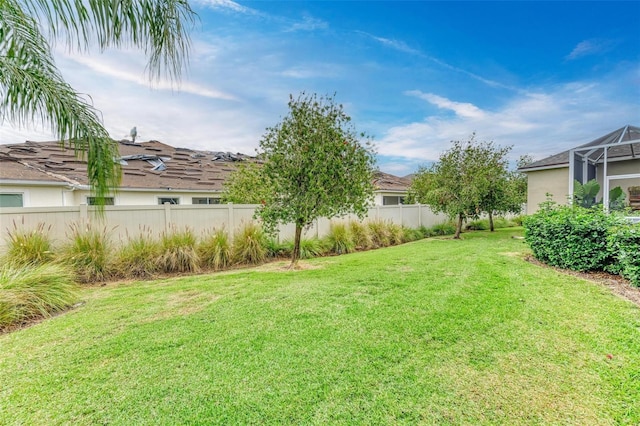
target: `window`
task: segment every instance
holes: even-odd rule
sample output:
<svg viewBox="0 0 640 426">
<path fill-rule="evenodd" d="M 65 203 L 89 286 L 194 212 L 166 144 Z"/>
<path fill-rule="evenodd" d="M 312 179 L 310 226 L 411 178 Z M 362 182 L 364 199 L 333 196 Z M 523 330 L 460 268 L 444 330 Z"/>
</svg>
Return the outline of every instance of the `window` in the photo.
<svg viewBox="0 0 640 426">
<path fill-rule="evenodd" d="M 158 204 L 161 205 L 168 203 L 177 205 L 180 204 L 180 201 L 178 197 L 158 197 Z"/>
<path fill-rule="evenodd" d="M 213 197 L 193 197 L 192 200 L 192 204 L 220 204 L 221 202 L 221 198 Z"/>
<path fill-rule="evenodd" d="M 0 207 L 23 207 L 23 194 L 19 193 L 0 193 Z"/>
<path fill-rule="evenodd" d="M 400 196 L 383 196 L 383 205 L 395 205 L 404 204 L 405 198 L 406 197 Z"/>
<path fill-rule="evenodd" d="M 87 203 L 87 205 L 97 205 L 96 197 L 87 197 L 86 201 Z M 112 197 L 105 197 L 105 205 L 114 205 L 114 198 Z"/>
</svg>

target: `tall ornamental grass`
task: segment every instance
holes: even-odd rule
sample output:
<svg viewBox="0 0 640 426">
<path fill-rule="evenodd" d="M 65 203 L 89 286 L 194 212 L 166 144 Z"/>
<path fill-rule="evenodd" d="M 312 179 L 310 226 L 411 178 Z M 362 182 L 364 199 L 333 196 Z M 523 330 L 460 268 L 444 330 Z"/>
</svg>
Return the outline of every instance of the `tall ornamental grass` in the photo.
<svg viewBox="0 0 640 426">
<path fill-rule="evenodd" d="M 338 254 L 344 254 L 354 252 L 356 248 L 350 228 L 343 222 L 330 223 L 330 231 L 326 238 L 328 248 L 331 253 Z"/>
<path fill-rule="evenodd" d="M 20 228 L 14 221 L 12 229 L 8 231 L 7 240 L 7 249 L 2 261 L 6 263 L 11 263 L 19 265 L 34 264 L 34 263 L 41 264 L 53 260 L 54 256 L 51 240 L 49 234 L 51 226 L 47 226 L 43 223 L 39 223 L 35 228 L 30 230 L 24 229 L 24 222 Z"/>
<path fill-rule="evenodd" d="M 391 245 L 391 240 L 392 236 L 387 223 L 381 220 L 372 220 L 367 223 L 372 239 L 374 248 L 378 248 L 385 247 Z"/>
<path fill-rule="evenodd" d="M 151 278 L 161 270 L 158 259 L 161 252 L 161 248 L 160 241 L 153 237 L 149 228 L 143 228 L 139 234 L 133 237 L 127 236 L 127 240 L 115 254 L 112 269 L 114 275 L 118 277 L 127 278 Z"/>
<path fill-rule="evenodd" d="M 362 222 L 356 221 L 350 221 L 349 226 L 356 250 L 367 250 L 373 247 L 373 240 L 368 226 Z"/>
<path fill-rule="evenodd" d="M 78 300 L 78 288 L 73 279 L 74 274 L 70 269 L 62 265 L 50 263 L 42 264 L 19 264 L 5 263 L 0 268 L 0 330 L 12 326 L 19 325 L 34 319 L 50 316 L 55 313 L 65 310 Z"/>
<path fill-rule="evenodd" d="M 182 229 L 174 228 L 162 234 L 160 241 L 160 251 L 157 260 L 158 266 L 162 272 L 170 273 L 199 272 L 200 259 L 197 249 L 197 240 L 192 230 L 188 228 Z"/>
<path fill-rule="evenodd" d="M 252 222 L 248 222 L 235 233 L 233 241 L 232 256 L 233 262 L 239 264 L 260 264 L 265 262 L 268 257 L 268 239 L 262 227 Z"/>
<path fill-rule="evenodd" d="M 87 283 L 99 281 L 103 281 L 108 277 L 111 258 L 111 245 L 106 228 L 99 228 L 90 224 L 74 223 L 69 226 L 70 233 L 68 234 L 69 242 L 63 249 L 60 258 L 61 262 L 70 266 L 76 274 L 78 280 Z"/>
<path fill-rule="evenodd" d="M 223 229 L 219 229 L 211 231 L 202 239 L 198 245 L 198 253 L 202 264 L 206 267 L 217 271 L 228 267 L 231 261 L 231 244 L 227 232 Z"/>
</svg>

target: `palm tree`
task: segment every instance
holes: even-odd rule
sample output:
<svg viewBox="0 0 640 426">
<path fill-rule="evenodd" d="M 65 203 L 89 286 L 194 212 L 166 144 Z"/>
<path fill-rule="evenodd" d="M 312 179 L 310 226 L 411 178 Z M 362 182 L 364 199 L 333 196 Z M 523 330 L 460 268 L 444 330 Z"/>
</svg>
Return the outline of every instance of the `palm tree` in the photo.
<svg viewBox="0 0 640 426">
<path fill-rule="evenodd" d="M 99 112 L 64 80 L 54 62 L 50 41 L 64 40 L 70 50 L 86 51 L 90 45 L 96 45 L 102 50 L 111 47 L 134 46 L 142 49 L 148 59 L 147 69 L 151 80 L 157 79 L 165 75 L 173 81 L 178 81 L 187 62 L 190 43 L 188 31 L 197 17 L 186 0 L 0 0 L 0 121 L 7 120 L 20 125 L 42 122 L 48 124 L 61 141 L 65 141 L 79 153 L 87 155 L 88 177 L 93 194 L 100 205 L 104 205 L 104 198 L 119 186 L 121 176 L 119 166 L 112 160 L 118 155 L 116 143 L 110 138 L 100 119 Z"/>
</svg>

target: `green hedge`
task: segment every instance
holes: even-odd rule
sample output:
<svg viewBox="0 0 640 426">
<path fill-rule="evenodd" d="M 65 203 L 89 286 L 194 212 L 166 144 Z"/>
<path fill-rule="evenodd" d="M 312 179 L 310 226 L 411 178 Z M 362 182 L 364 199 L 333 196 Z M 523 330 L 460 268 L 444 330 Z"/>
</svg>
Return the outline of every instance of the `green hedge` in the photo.
<svg viewBox="0 0 640 426">
<path fill-rule="evenodd" d="M 622 275 L 635 285 L 640 287 L 640 225 L 632 225 L 619 216 L 604 213 L 601 207 L 588 208 L 565 206 L 544 208 L 535 214 L 525 218 L 523 222 L 525 229 L 525 239 L 530 246 L 535 257 L 539 260 L 553 266 L 579 271 L 603 270 Z"/>
<path fill-rule="evenodd" d="M 607 240 L 609 252 L 612 254 L 613 262 L 608 266 L 608 271 L 619 274 L 631 281 L 632 284 L 640 287 L 640 223 L 633 225 L 622 225 L 611 229 Z"/>
</svg>

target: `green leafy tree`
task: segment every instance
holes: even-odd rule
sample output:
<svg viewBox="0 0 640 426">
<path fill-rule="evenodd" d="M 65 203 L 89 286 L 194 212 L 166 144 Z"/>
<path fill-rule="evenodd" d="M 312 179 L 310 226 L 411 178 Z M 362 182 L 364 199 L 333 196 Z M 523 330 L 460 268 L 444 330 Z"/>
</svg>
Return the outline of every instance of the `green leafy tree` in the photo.
<svg viewBox="0 0 640 426">
<path fill-rule="evenodd" d="M 222 202 L 229 202 L 239 204 L 264 204 L 269 197 L 272 191 L 271 184 L 267 176 L 265 175 L 261 164 L 256 162 L 248 162 L 240 165 L 229 177 L 225 182 L 222 197 Z"/>
<path fill-rule="evenodd" d="M 300 256 L 300 242 L 302 229 L 310 225 L 319 217 L 334 217 L 352 212 L 362 216 L 366 213 L 373 194 L 374 153 L 368 136 L 363 133 L 358 134 L 342 106 L 335 103 L 334 96 L 320 97 L 303 93 L 296 98 L 291 95 L 288 103 L 289 111 L 279 124 L 267 129 L 260 142 L 261 155 L 264 161 L 262 173 L 270 183 L 271 190 L 257 213 L 268 229 L 273 230 L 278 224 L 295 223 L 295 236 L 291 267 L 295 266 Z"/>
<path fill-rule="evenodd" d="M 480 166 L 477 172 L 474 184 L 478 186 L 481 198 L 479 207 L 482 212 L 488 215 L 491 232 L 495 231 L 493 217 L 498 214 L 515 213 L 521 213 L 522 205 L 526 200 L 527 183 L 525 175 L 516 171 L 509 171 L 507 157 L 512 147 L 504 147 L 495 146 L 490 142 L 477 145 L 477 155 Z M 519 167 L 529 161 L 529 157 L 523 155 L 518 162 Z"/>
<path fill-rule="evenodd" d="M 421 168 L 414 179 L 409 191 L 411 199 L 416 202 L 428 204 L 435 213 L 444 213 L 456 221 L 456 231 L 453 238 L 460 238 L 463 221 L 467 218 L 476 218 L 484 211 L 495 211 L 499 200 L 503 199 L 504 183 L 506 179 L 506 162 L 503 157 L 510 148 L 503 148 L 495 147 L 492 142 L 477 142 L 473 133 L 468 141 L 452 141 L 452 147 L 440 156 L 440 160 L 428 168 Z"/>
<path fill-rule="evenodd" d="M 65 81 L 54 63 L 51 41 L 63 40 L 70 50 L 85 51 L 94 44 L 102 51 L 111 47 L 134 46 L 142 49 L 148 57 L 148 71 L 151 79 L 156 79 L 165 74 L 172 80 L 178 80 L 188 57 L 189 40 L 187 27 L 193 23 L 195 15 L 186 0 L 142 0 L 130 1 L 102 0 L 88 1 L 48 0 L 0 0 L 0 120 L 8 120 L 21 126 L 36 123 L 48 125 L 61 141 L 66 141 L 80 153 L 87 153 L 88 177 L 95 199 L 102 206 L 106 197 L 119 186 L 121 174 L 119 167 L 113 160 L 117 155 L 117 146 L 104 127 L 98 113 L 87 100 Z"/>
</svg>

